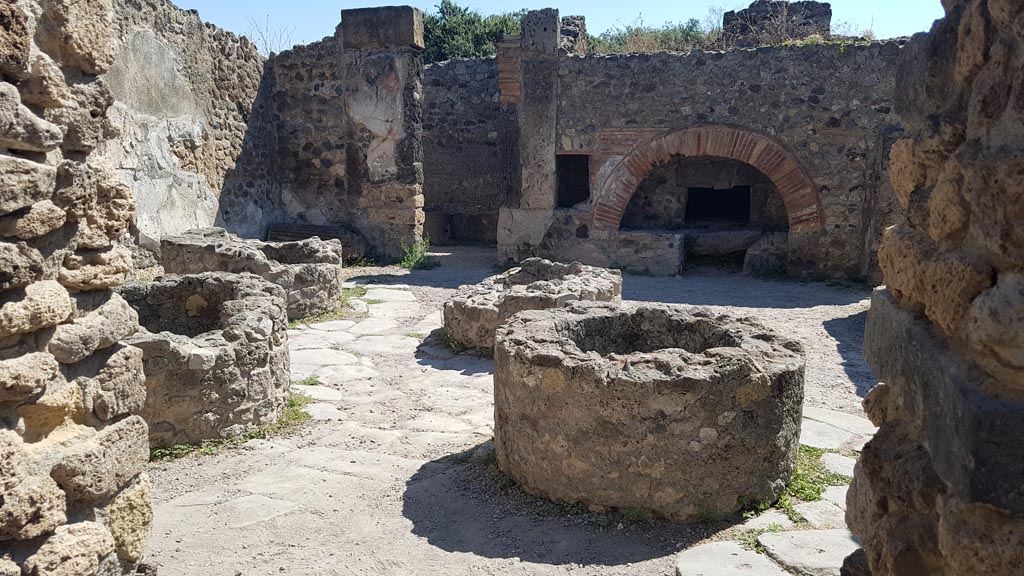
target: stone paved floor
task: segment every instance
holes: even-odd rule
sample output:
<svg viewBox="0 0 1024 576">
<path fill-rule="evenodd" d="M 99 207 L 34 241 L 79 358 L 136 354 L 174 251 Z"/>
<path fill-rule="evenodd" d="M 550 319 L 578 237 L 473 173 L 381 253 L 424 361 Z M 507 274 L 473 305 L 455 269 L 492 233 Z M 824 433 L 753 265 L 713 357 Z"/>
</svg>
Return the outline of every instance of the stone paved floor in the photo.
<svg viewBox="0 0 1024 576">
<path fill-rule="evenodd" d="M 470 354 L 454 354 L 427 336 L 441 326 L 440 305 L 456 286 L 490 276 L 491 250 L 463 248 L 444 256 L 441 268 L 408 274 L 391 269 L 356 270 L 352 281 L 374 285 L 354 306 L 363 312 L 349 320 L 334 321 L 289 331 L 293 380 L 316 376 L 318 385 L 294 387 L 317 401 L 308 407 L 315 421 L 290 437 L 250 442 L 240 449 L 153 465 L 156 517 L 149 558 L 161 575 L 526 574 L 836 574 L 843 557 L 857 546 L 843 527 L 845 487 L 830 488 L 822 501 L 797 506 L 807 521 L 796 525 L 784 514 L 773 509 L 754 519 L 685 527 L 654 521 L 631 522 L 615 515 L 595 515 L 553 506 L 508 487 L 493 470 L 491 360 Z M 717 272 L 701 272 L 682 278 L 625 277 L 626 298 L 725 306 L 729 311 L 761 317 L 768 324 L 804 341 L 808 349 L 808 383 L 802 443 L 831 450 L 824 458 L 828 468 L 849 475 L 853 460 L 843 455 L 859 449 L 875 430 L 859 411 L 859 395 L 873 383 L 858 351 L 867 291 L 788 281 L 760 281 Z M 735 541 L 743 531 L 769 528 L 759 539 L 762 554 Z"/>
</svg>

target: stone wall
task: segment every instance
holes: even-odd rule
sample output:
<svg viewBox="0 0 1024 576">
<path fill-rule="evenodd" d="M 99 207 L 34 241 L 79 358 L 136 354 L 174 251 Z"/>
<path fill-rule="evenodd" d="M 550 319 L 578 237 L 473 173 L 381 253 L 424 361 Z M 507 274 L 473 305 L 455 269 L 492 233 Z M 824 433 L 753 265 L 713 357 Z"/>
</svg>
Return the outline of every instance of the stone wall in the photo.
<svg viewBox="0 0 1024 576">
<path fill-rule="evenodd" d="M 268 80 L 274 112 L 275 160 L 279 178 L 281 207 L 284 221 L 307 224 L 346 224 L 366 237 L 368 256 L 390 258 L 401 256 L 401 242 L 411 243 L 423 233 L 422 103 L 423 99 L 422 18 L 420 11 L 407 7 L 342 11 L 342 23 L 335 36 L 279 54 L 268 62 Z"/>
<path fill-rule="evenodd" d="M 112 0 L 114 19 L 110 31 L 114 44 L 113 63 L 103 76 L 115 100 L 109 116 L 122 134 L 99 151 L 134 189 L 138 199 L 137 230 L 146 237 L 157 239 L 163 234 L 225 222 L 239 234 L 262 237 L 267 224 L 277 220 L 273 203 L 274 180 L 260 150 L 271 148 L 272 135 L 259 130 L 257 103 L 265 60 L 250 41 L 201 21 L 197 12 L 178 9 L 169 0 Z"/>
<path fill-rule="evenodd" d="M 828 37 L 831 30 L 832 11 L 829 3 L 810 1 L 789 2 L 785 0 L 756 0 L 747 9 L 726 12 L 723 16 L 723 31 L 730 42 L 742 46 L 754 46 L 766 44 L 775 44 L 794 39 L 800 39 L 815 35 Z"/>
<path fill-rule="evenodd" d="M 429 65 L 425 68 L 423 139 L 425 208 L 428 232 L 433 241 L 495 243 L 498 211 L 508 185 L 504 167 L 497 146 L 497 125 L 500 112 L 497 61 L 492 58 L 456 59 Z"/>
<path fill-rule="evenodd" d="M 106 1 L 21 0 L 0 4 L 0 574 L 132 574 L 145 549 L 151 526 L 150 482 L 144 470 L 149 457 L 147 424 L 138 414 L 146 397 L 141 350 L 118 343 L 138 330 L 138 316 L 111 289 L 123 282 L 132 265 L 129 250 L 122 245 L 134 210 L 133 193 L 95 151 L 117 133 L 108 111 L 114 99 L 102 77 L 115 60 L 112 5 Z"/>
<path fill-rule="evenodd" d="M 772 47 L 724 52 L 662 53 L 558 58 L 553 66 L 528 66 L 524 55 L 520 79 L 511 88 L 522 102 L 557 93 L 544 119 L 514 102 L 516 139 L 506 139 L 523 154 L 519 179 L 515 178 L 498 232 L 500 257 L 515 259 L 530 255 L 576 259 L 599 266 L 629 266 L 629 261 L 616 261 L 620 219 L 634 191 L 651 168 L 677 155 L 717 156 L 743 161 L 756 167 L 775 183 L 787 208 L 790 232 L 788 265 L 791 273 L 848 277 L 877 277 L 872 268 L 881 230 L 892 221 L 892 194 L 885 177 L 884 158 L 900 129 L 893 111 L 898 43 L 862 45 L 819 45 Z M 548 146 L 543 158 L 557 154 L 589 155 L 591 199 L 571 209 L 554 211 L 554 166 L 525 156 L 527 148 L 537 154 L 540 146 Z M 568 216 L 579 235 L 552 229 L 551 224 Z M 666 254 L 634 254 L 629 260 L 673 260 Z M 678 264 L 683 261 L 677 246 L 666 246 Z M 655 273 L 677 273 L 679 265 Z M 523 45 L 530 43 L 524 27 Z"/>
<path fill-rule="evenodd" d="M 945 19 L 937 22 L 930 34 L 914 36 L 901 60 L 897 93 L 898 111 L 909 136 L 893 146 L 891 158 L 892 185 L 906 213 L 885 235 L 880 261 L 887 286 L 874 294 L 865 337 L 865 355 L 881 382 L 864 401 L 868 414 L 881 428 L 860 457 L 848 498 L 847 522 L 863 543 L 872 573 L 879 576 L 894 574 L 1019 574 L 1024 568 L 1024 354 L 1024 135 L 1024 75 L 1022 71 L 1024 4 L 1007 0 L 947 0 Z"/>
</svg>

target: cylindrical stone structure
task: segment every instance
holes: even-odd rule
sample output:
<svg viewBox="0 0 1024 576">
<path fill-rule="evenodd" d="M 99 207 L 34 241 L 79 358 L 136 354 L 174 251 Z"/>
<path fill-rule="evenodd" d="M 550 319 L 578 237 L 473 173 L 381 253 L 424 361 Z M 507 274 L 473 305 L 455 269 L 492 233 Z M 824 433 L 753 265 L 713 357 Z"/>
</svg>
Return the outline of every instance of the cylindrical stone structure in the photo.
<svg viewBox="0 0 1024 576">
<path fill-rule="evenodd" d="M 665 518 L 681 522 L 727 515 L 755 503 L 776 501 L 793 473 L 798 453 L 804 382 L 804 353 L 800 343 L 780 337 L 753 320 L 714 315 L 707 310 L 667 305 L 617 306 L 598 303 L 574 303 L 563 309 L 519 313 L 498 329 L 495 348 L 495 442 L 499 468 L 532 494 L 555 500 L 585 504 L 593 508 L 643 509 Z"/>
<path fill-rule="evenodd" d="M 495 331 L 502 322 L 517 313 L 526 310 L 539 310 L 559 307 L 575 301 L 621 302 L 622 280 L 620 271 L 584 265 L 577 262 L 566 264 L 539 258 L 530 258 L 504 273 L 487 278 L 478 284 L 462 286 L 444 306 L 443 313 L 444 325 L 449 338 L 467 348 L 489 351 L 493 349 Z"/>
</svg>

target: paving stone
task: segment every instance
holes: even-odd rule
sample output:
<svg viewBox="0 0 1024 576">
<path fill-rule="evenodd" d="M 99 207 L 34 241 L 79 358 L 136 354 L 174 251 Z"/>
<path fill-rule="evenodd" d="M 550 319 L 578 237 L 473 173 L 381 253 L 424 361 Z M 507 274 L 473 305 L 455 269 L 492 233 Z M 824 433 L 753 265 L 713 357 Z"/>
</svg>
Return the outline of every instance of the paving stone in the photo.
<svg viewBox="0 0 1024 576">
<path fill-rule="evenodd" d="M 408 478 L 416 472 L 425 462 L 420 460 L 409 459 L 385 454 L 337 449 L 325 447 L 309 447 L 289 453 L 283 461 L 301 467 L 313 468 L 320 471 L 339 474 L 377 482 L 385 483 Z"/>
<path fill-rule="evenodd" d="M 289 350 L 293 352 L 301 350 L 333 348 L 342 347 L 351 341 L 355 340 L 356 336 L 347 332 L 340 331 L 334 332 L 324 332 L 311 330 L 299 333 L 297 336 L 289 336 Z"/>
<path fill-rule="evenodd" d="M 419 340 L 408 336 L 390 335 L 385 336 L 365 336 L 358 339 L 349 345 L 348 348 L 357 353 L 367 355 L 401 355 L 414 353 L 420 342 Z"/>
<path fill-rule="evenodd" d="M 264 522 L 283 515 L 299 507 L 296 503 L 275 499 L 260 495 L 248 495 L 220 504 L 212 509 L 213 521 L 222 523 L 230 528 L 240 528 Z"/>
<path fill-rule="evenodd" d="M 849 443 L 853 439 L 853 435 L 849 432 L 828 424 L 817 421 L 804 418 L 802 422 L 801 429 L 800 443 L 807 446 L 830 450 L 838 450 Z"/>
<path fill-rule="evenodd" d="M 436 414 L 425 414 L 421 416 L 403 423 L 402 426 L 411 430 L 418 431 L 457 432 L 470 432 L 475 428 L 464 420 L 458 418 Z"/>
<path fill-rule="evenodd" d="M 847 486 L 836 486 L 827 488 L 822 496 L 823 500 L 828 501 L 845 511 L 846 509 L 846 496 L 849 488 L 848 484 Z"/>
<path fill-rule="evenodd" d="M 350 298 L 348 301 L 348 305 L 355 313 L 360 314 L 366 313 L 368 310 L 368 304 L 363 300 L 356 298 Z"/>
<path fill-rule="evenodd" d="M 443 327 L 443 314 L 439 311 L 434 311 L 423 318 L 409 330 L 415 333 L 429 334 L 435 330 Z"/>
<path fill-rule="evenodd" d="M 316 366 L 324 366 L 351 365 L 358 364 L 358 358 L 350 352 L 328 348 L 318 348 L 316 349 L 305 349 L 292 351 L 290 355 L 292 364 L 304 364 Z"/>
<path fill-rule="evenodd" d="M 335 366 L 323 367 L 317 370 L 313 373 L 322 384 L 340 385 L 351 381 L 371 379 L 379 376 L 379 373 L 373 368 L 362 364 L 354 365 Z"/>
<path fill-rule="evenodd" d="M 357 323 L 348 330 L 352 334 L 359 336 L 366 335 L 378 335 L 385 334 L 398 328 L 398 323 L 392 320 L 375 318 L 363 320 Z"/>
<path fill-rule="evenodd" d="M 745 548 L 737 542 L 727 541 L 711 543 L 695 547 L 678 555 L 676 559 L 676 576 L 788 576 L 788 573 L 766 556 Z"/>
<path fill-rule="evenodd" d="M 804 502 L 796 505 L 795 508 L 806 520 L 810 527 L 821 530 L 829 529 L 842 528 L 846 527 L 844 510 L 831 502 L 824 500 L 813 502 Z"/>
<path fill-rule="evenodd" d="M 371 318 L 394 319 L 403 319 L 418 316 L 421 311 L 420 306 L 414 302 L 385 302 L 380 304 L 369 304 L 367 312 Z"/>
<path fill-rule="evenodd" d="M 357 322 L 350 320 L 333 320 L 335 321 L 330 321 L 307 325 L 310 330 L 326 332 L 334 332 L 350 330 Z"/>
<path fill-rule="evenodd" d="M 304 408 L 313 421 L 326 421 L 343 420 L 346 414 L 331 404 L 323 403 L 316 403 L 308 405 Z"/>
<path fill-rule="evenodd" d="M 773 508 L 766 511 L 753 518 L 748 520 L 742 524 L 742 528 L 746 530 L 764 530 L 774 525 L 786 530 L 794 528 L 795 524 L 784 512 Z"/>
<path fill-rule="evenodd" d="M 307 395 L 315 400 L 324 401 L 339 401 L 344 399 L 345 395 L 340 391 L 327 387 L 313 385 L 315 386 L 294 386 L 293 391 Z"/>
<path fill-rule="evenodd" d="M 827 453 L 822 456 L 821 461 L 822 465 L 828 470 L 834 473 L 843 475 L 848 477 L 852 477 L 856 460 L 852 458 L 833 453 Z"/>
<path fill-rule="evenodd" d="M 412 293 L 406 290 L 401 290 L 386 288 L 371 288 L 362 298 L 367 301 L 371 301 L 378 300 L 382 302 L 415 302 L 416 298 Z"/>
<path fill-rule="evenodd" d="M 839 576 L 844 559 L 860 547 L 852 534 L 846 528 L 832 530 L 811 530 L 761 534 L 758 539 L 759 543 L 764 546 L 768 555 L 792 573 L 813 576 Z"/>
<path fill-rule="evenodd" d="M 828 424 L 849 432 L 852 434 L 863 434 L 872 435 L 878 430 L 867 418 L 837 411 L 813 407 L 805 406 L 803 410 L 803 415 L 804 419 L 809 419 Z"/>
</svg>

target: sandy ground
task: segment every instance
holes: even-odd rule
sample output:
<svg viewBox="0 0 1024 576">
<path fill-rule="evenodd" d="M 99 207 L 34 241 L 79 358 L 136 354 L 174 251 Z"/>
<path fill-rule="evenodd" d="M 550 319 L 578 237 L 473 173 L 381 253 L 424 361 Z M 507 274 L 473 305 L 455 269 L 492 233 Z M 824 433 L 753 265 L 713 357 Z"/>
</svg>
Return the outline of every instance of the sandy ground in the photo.
<svg viewBox="0 0 1024 576">
<path fill-rule="evenodd" d="M 674 574 L 675 554 L 730 528 L 737 521 L 698 526 L 678 526 L 656 521 L 631 522 L 616 515 L 595 515 L 555 506 L 523 494 L 493 470 L 491 360 L 471 354 L 456 355 L 425 336 L 441 325 L 441 304 L 460 284 L 473 283 L 493 273 L 493 251 L 479 248 L 438 249 L 441 267 L 412 273 L 392 268 L 350 269 L 349 280 L 378 285 L 365 297 L 370 303 L 367 316 L 291 332 L 293 380 L 316 374 L 320 386 L 296 388 L 319 400 L 310 408 L 316 420 L 289 437 L 248 443 L 244 448 L 153 464 L 155 523 L 148 559 L 163 576 L 181 575 L 510 574 Z M 623 282 L 625 299 L 694 304 L 759 318 L 769 326 L 803 342 L 807 351 L 806 406 L 860 415 L 860 399 L 874 383 L 860 351 L 869 291 L 793 281 L 764 281 L 709 269 L 674 278 L 627 276 Z M 819 421 L 816 430 L 826 437 L 850 438 L 849 433 Z"/>
</svg>

